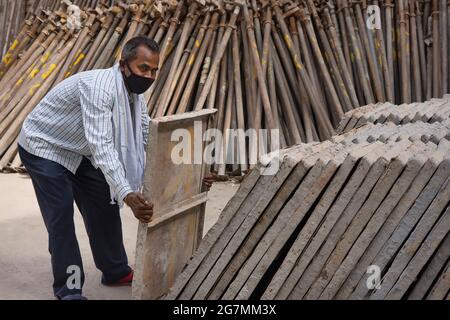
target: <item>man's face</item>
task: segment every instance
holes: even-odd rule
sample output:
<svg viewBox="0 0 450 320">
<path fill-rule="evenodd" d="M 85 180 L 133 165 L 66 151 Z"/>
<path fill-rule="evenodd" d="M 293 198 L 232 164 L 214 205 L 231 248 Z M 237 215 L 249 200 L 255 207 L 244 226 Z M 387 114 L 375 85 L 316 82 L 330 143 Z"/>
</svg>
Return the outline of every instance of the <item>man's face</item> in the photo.
<svg viewBox="0 0 450 320">
<path fill-rule="evenodd" d="M 152 51 L 144 45 L 142 45 L 137 48 L 137 52 L 136 56 L 133 60 L 128 62 L 128 65 L 132 72 L 137 75 L 155 80 L 158 69 L 159 63 L 159 54 Z M 131 75 L 130 71 L 124 62 L 122 60 L 121 67 L 120 65 L 121 70 L 127 77 Z"/>
</svg>

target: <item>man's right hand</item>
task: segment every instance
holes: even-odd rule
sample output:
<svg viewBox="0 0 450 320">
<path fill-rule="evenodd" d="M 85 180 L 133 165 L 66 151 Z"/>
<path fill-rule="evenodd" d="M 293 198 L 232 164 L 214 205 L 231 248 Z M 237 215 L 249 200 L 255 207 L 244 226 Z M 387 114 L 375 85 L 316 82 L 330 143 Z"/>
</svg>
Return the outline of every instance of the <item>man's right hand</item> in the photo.
<svg viewBox="0 0 450 320">
<path fill-rule="evenodd" d="M 142 194 L 135 192 L 131 192 L 124 198 L 124 202 L 132 209 L 134 215 L 140 222 L 145 223 L 150 223 L 153 213 L 153 204 L 146 200 Z"/>
</svg>

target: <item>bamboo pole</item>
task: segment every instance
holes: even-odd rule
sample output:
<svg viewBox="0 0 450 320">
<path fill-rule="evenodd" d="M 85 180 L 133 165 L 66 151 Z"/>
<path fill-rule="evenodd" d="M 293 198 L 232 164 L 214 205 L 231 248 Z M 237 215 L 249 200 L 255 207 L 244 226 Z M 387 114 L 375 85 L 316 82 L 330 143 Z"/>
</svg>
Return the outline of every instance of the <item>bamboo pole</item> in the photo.
<svg viewBox="0 0 450 320">
<path fill-rule="evenodd" d="M 195 106 L 194 110 L 201 110 L 203 107 L 207 97 L 209 90 L 211 86 L 216 72 L 217 72 L 218 66 L 223 55 L 231 34 L 232 29 L 235 27 L 237 18 L 240 10 L 239 6 L 235 6 L 230 19 L 223 36 L 215 58 L 211 67 L 211 71 L 205 83 L 204 87 L 197 103 Z"/>
<path fill-rule="evenodd" d="M 336 55 L 337 59 L 339 63 L 339 69 L 342 74 L 343 80 L 350 98 L 351 100 L 351 107 L 354 108 L 358 107 L 360 105 L 357 97 L 355 88 L 353 84 L 353 80 L 347 64 L 345 58 L 344 53 L 342 49 L 341 44 L 337 35 L 335 25 L 333 24 L 331 16 L 328 10 L 328 8 L 324 8 L 325 17 L 327 21 L 327 25 L 331 40 L 330 42 L 331 44 L 332 50 Z"/>
<path fill-rule="evenodd" d="M 411 30 L 411 47 L 412 63 L 411 67 L 413 71 L 413 75 L 414 91 L 413 89 L 414 97 L 414 101 L 419 101 L 419 102 L 423 101 L 422 92 L 421 70 L 419 53 L 418 42 L 417 27 L 415 9 L 415 2 L 409 2 L 409 11 Z"/>
<path fill-rule="evenodd" d="M 300 61 L 299 53 L 295 51 L 292 45 L 292 39 L 289 34 L 288 29 L 283 19 L 281 10 L 278 4 L 274 2 L 274 7 L 275 15 L 282 31 L 284 35 L 284 39 L 286 43 L 292 58 L 297 73 L 301 82 L 304 86 L 308 95 L 311 105 L 314 109 L 315 114 L 317 117 L 317 124 L 324 137 L 330 137 L 333 132 L 333 127 L 330 120 L 326 114 L 326 110 L 324 105 L 321 102 L 320 98 L 318 98 L 317 90 L 313 86 L 312 82 L 303 65 Z M 335 112 L 339 112 L 339 110 L 334 110 Z"/>
<path fill-rule="evenodd" d="M 441 96 L 449 92 L 448 88 L 448 79 L 449 81 L 448 72 L 449 66 L 448 61 L 449 57 L 448 46 L 448 32 L 449 34 L 448 19 L 447 0 L 439 0 L 439 10 L 440 14 L 439 19 L 440 26 L 439 28 L 440 30 L 439 35 L 441 39 L 440 41 L 441 55 L 442 59 L 441 64 L 441 93 L 440 91 Z"/>
<path fill-rule="evenodd" d="M 442 93 L 441 86 L 441 75 L 440 71 L 441 61 L 441 55 L 442 51 L 440 49 L 439 43 L 440 39 L 439 34 L 440 30 L 439 29 L 439 0 L 432 0 L 432 10 L 431 14 L 432 18 L 432 26 L 433 44 L 432 48 L 433 52 L 433 67 L 432 65 L 433 71 L 433 97 L 440 97 Z"/>
<path fill-rule="evenodd" d="M 27 93 L 16 107 L 15 109 L 20 111 L 19 115 L 15 118 L 14 125 L 9 126 L 9 127 L 0 138 L 0 156 L 4 153 L 17 136 L 20 130 L 22 124 L 28 114 L 45 94 L 55 80 L 58 73 L 54 71 L 58 69 L 61 62 L 73 45 L 74 41 L 70 41 L 61 51 L 57 53 L 49 63 L 48 67 L 44 69 L 36 76 L 36 80 L 31 85 Z M 6 127 L 3 122 L 1 126 Z M 0 133 L 4 130 L 0 128 Z"/>
</svg>

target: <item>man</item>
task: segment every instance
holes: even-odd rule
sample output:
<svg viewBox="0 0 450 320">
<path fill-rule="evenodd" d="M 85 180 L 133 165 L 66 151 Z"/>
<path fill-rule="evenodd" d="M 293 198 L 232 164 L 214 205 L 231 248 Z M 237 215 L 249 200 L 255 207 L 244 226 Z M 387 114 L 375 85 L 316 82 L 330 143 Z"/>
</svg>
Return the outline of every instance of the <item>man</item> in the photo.
<svg viewBox="0 0 450 320">
<path fill-rule="evenodd" d="M 109 69 L 83 72 L 66 79 L 54 87 L 29 115 L 23 125 L 19 138 L 19 151 L 21 159 L 31 178 L 38 202 L 49 237 L 49 249 L 54 279 L 53 288 L 56 298 L 67 300 L 87 299 L 81 295 L 84 275 L 80 252 L 75 233 L 73 201 L 76 203 L 83 217 L 96 267 L 102 272 L 101 283 L 113 286 L 130 285 L 134 272 L 129 266 L 123 243 L 120 210 L 124 202 L 131 208 L 136 218 L 143 223 L 150 222 L 154 207 L 140 194 L 145 164 L 145 152 L 149 127 L 149 118 L 142 94 L 150 87 L 155 79 L 159 63 L 159 49 L 157 43 L 147 37 L 136 37 L 127 42 L 123 49 L 120 63 Z M 209 175 L 204 182 L 207 188 L 211 187 L 212 179 Z M 79 283 L 71 276 L 80 273 Z"/>
</svg>

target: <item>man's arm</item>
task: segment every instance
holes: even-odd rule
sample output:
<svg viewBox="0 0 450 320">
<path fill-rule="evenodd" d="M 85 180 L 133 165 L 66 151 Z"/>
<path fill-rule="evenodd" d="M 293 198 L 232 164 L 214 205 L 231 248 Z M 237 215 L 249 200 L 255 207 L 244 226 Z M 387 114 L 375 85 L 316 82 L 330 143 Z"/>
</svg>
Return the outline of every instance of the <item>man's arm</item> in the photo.
<svg viewBox="0 0 450 320">
<path fill-rule="evenodd" d="M 125 171 L 118 157 L 118 154 L 114 147 L 112 129 L 112 98 L 109 89 L 101 81 L 100 77 L 91 85 L 82 81 L 80 83 L 80 95 L 82 115 L 86 138 L 95 163 L 102 171 L 108 183 L 116 195 L 119 206 L 122 207 L 125 196 L 133 191 L 125 177 Z"/>
</svg>

